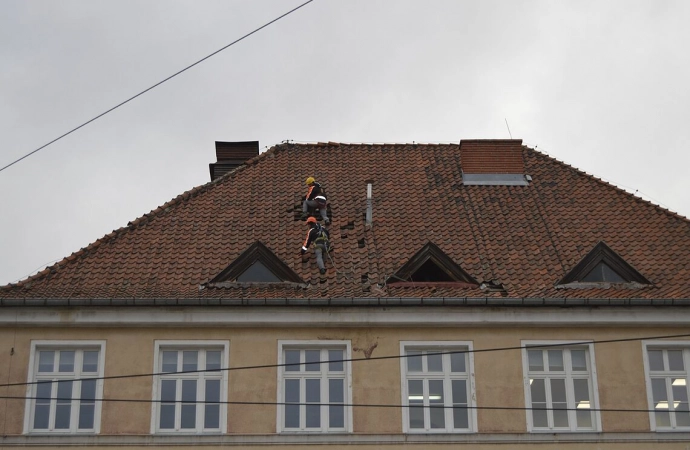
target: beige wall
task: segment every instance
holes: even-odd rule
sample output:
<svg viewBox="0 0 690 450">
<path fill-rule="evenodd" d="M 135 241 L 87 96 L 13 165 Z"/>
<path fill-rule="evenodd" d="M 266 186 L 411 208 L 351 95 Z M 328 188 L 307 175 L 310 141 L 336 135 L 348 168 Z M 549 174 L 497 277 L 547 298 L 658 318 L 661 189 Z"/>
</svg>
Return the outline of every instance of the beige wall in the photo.
<svg viewBox="0 0 690 450">
<path fill-rule="evenodd" d="M 670 328 L 463 328 L 313 328 L 309 329 L 284 328 L 30 328 L 0 330 L 0 384 L 26 382 L 31 340 L 106 340 L 105 376 L 152 372 L 153 368 L 154 340 L 230 340 L 230 363 L 231 367 L 273 364 L 277 362 L 277 340 L 351 340 L 354 358 L 400 354 L 400 341 L 472 341 L 475 350 L 520 346 L 522 340 L 597 340 L 684 333 L 688 329 Z M 639 341 L 595 345 L 597 376 L 601 408 L 648 409 L 640 340 Z M 478 352 L 474 354 L 477 405 L 524 407 L 522 356 L 518 349 L 495 352 Z M 401 404 L 400 362 L 396 359 L 352 362 L 353 400 L 354 404 Z M 134 435 L 150 433 L 151 407 L 149 403 L 104 402 L 102 410 L 101 435 Z M 229 372 L 228 399 L 240 401 L 276 402 L 277 373 L 275 368 L 233 371 Z M 228 405 L 228 434 L 271 434 L 276 432 L 276 410 L 274 406 Z M 399 408 L 354 408 L 354 432 L 364 434 L 394 434 L 402 432 L 402 417 Z M 517 410 L 478 410 L 479 433 L 526 433 L 525 411 Z M 150 400 L 153 382 L 149 377 L 105 381 L 104 397 Z M 602 414 L 603 432 L 649 432 L 649 417 L 647 413 L 606 412 Z M 0 424 L 4 435 L 17 435 L 23 432 L 24 400 L 0 400 Z M 0 396 L 25 396 L 27 387 L 0 387 Z M 565 448 L 585 448 L 574 444 Z M 637 448 L 628 444 L 624 448 Z M 472 448 L 484 448 L 478 444 Z"/>
</svg>

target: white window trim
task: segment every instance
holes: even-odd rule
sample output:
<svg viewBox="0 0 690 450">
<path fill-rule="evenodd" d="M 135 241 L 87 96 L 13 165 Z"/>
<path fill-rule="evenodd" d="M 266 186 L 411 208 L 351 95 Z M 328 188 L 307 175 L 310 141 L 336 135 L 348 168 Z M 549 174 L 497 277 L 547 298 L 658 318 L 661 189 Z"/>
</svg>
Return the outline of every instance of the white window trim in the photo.
<svg viewBox="0 0 690 450">
<path fill-rule="evenodd" d="M 284 346 L 290 349 L 313 349 L 318 348 L 323 349 L 344 347 L 345 353 L 344 359 L 349 360 L 344 362 L 345 376 L 345 405 L 352 405 L 352 382 L 351 351 L 351 340 L 278 340 L 278 352 L 277 389 L 277 399 L 278 403 L 284 402 L 283 381 L 283 369 L 282 364 L 284 364 L 283 353 Z M 296 431 L 284 429 L 284 406 L 280 403 L 277 408 L 276 423 L 276 429 L 277 433 L 286 434 L 320 434 L 349 433 L 353 433 L 353 408 L 350 406 L 345 406 L 344 419 L 345 417 L 345 431 L 340 431 L 302 430 Z"/>
<path fill-rule="evenodd" d="M 587 347 L 590 367 L 590 372 L 592 388 L 592 409 L 598 410 L 600 407 L 598 392 L 599 391 L 597 378 L 596 360 L 594 352 L 594 343 L 590 340 L 521 340 L 522 352 L 522 356 L 524 397 L 525 407 L 527 408 L 531 407 L 530 396 L 529 391 L 530 387 L 529 378 L 529 363 L 527 350 L 529 346 L 551 346 L 555 349 L 562 345 L 571 349 L 576 349 L 579 347 Z M 529 433 L 598 433 L 602 431 L 601 416 L 600 411 L 593 411 L 593 420 L 594 430 L 576 430 L 550 429 L 534 429 L 532 421 L 532 413 L 531 409 L 526 409 L 526 417 L 527 429 Z M 571 395 L 568 390 L 565 395 Z"/>
<path fill-rule="evenodd" d="M 94 411 L 94 429 L 86 431 L 72 430 L 71 426 L 69 430 L 60 431 L 54 430 L 45 431 L 39 430 L 32 430 L 31 425 L 34 410 L 33 405 L 34 400 L 30 399 L 33 390 L 36 373 L 36 357 L 37 349 L 48 348 L 59 350 L 73 348 L 79 350 L 90 347 L 94 348 L 99 347 L 99 356 L 97 377 L 102 378 L 104 375 L 106 340 L 32 340 L 31 344 L 27 382 L 24 422 L 24 434 L 43 435 L 87 434 L 91 435 L 100 433 L 102 401 L 98 400 L 103 398 L 103 379 L 96 380 L 96 399 Z"/>
<path fill-rule="evenodd" d="M 647 398 L 647 402 L 649 407 L 649 418 L 650 428 L 652 432 L 668 433 L 686 432 L 690 431 L 690 427 L 663 428 L 657 428 L 656 423 L 653 400 L 648 352 L 649 347 L 662 349 L 677 348 L 686 349 L 690 348 L 690 340 L 650 340 L 646 341 L 642 341 L 643 360 Z M 690 367 L 686 367 L 687 374 L 690 379 Z"/>
<path fill-rule="evenodd" d="M 159 367 L 160 353 L 162 347 L 166 347 L 182 349 L 186 348 L 191 349 L 205 349 L 211 347 L 222 348 L 223 356 L 223 361 L 221 369 L 222 376 L 221 380 L 220 401 L 220 431 L 208 432 L 194 430 L 190 431 L 160 431 L 157 426 L 158 420 L 158 408 L 161 402 L 155 401 L 151 403 L 151 419 L 150 430 L 151 434 L 162 435 L 198 435 L 223 434 L 227 433 L 227 411 L 228 381 L 228 370 L 222 370 L 229 367 L 229 340 L 154 340 L 154 349 L 153 373 L 160 373 L 162 369 Z M 152 399 L 157 401 L 160 377 L 154 375 L 152 385 Z"/>
<path fill-rule="evenodd" d="M 468 378 L 470 393 L 468 397 L 468 418 L 469 430 L 455 430 L 449 431 L 445 430 L 413 430 L 409 428 L 409 408 L 405 406 L 402 409 L 403 432 L 410 434 L 465 434 L 478 432 L 474 363 L 473 341 L 400 341 L 400 355 L 403 356 L 406 349 L 437 349 L 440 351 L 450 351 L 449 348 L 456 347 L 467 347 L 468 362 L 467 366 Z M 401 387 L 401 405 L 408 405 L 407 384 L 407 358 L 401 356 L 400 361 Z"/>
</svg>

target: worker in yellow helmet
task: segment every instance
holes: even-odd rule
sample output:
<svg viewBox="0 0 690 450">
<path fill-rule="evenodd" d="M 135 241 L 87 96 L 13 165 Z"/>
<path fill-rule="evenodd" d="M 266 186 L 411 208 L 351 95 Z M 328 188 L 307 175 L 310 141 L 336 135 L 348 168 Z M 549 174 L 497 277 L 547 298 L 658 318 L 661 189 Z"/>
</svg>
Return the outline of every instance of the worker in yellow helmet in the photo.
<svg viewBox="0 0 690 450">
<path fill-rule="evenodd" d="M 303 211 L 301 217 L 303 220 L 309 217 L 309 208 L 314 208 L 318 207 L 321 217 L 326 225 L 330 224 L 330 220 L 327 216 L 327 201 L 324 190 L 320 184 L 315 181 L 314 177 L 309 176 L 305 181 L 305 184 L 309 187 L 303 203 Z"/>
</svg>

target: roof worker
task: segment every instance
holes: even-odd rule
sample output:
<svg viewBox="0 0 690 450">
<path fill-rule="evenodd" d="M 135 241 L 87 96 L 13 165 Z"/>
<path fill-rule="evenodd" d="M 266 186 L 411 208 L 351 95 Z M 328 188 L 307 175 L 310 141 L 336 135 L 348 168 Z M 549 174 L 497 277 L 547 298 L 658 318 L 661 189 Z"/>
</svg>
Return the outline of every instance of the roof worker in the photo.
<svg viewBox="0 0 690 450">
<path fill-rule="evenodd" d="M 308 229 L 306 237 L 301 250 L 301 254 L 304 255 L 307 251 L 311 243 L 314 243 L 314 249 L 318 266 L 321 274 L 325 274 L 326 272 L 323 257 L 323 252 L 330 252 L 329 234 L 328 230 L 319 224 L 314 217 L 309 217 L 306 222 Z"/>
<path fill-rule="evenodd" d="M 314 177 L 309 176 L 305 181 L 305 184 L 309 187 L 303 203 L 303 211 L 301 216 L 302 220 L 309 216 L 309 208 L 319 208 L 320 214 L 325 224 L 329 224 L 330 220 L 327 216 L 327 201 L 324 190 L 319 183 L 315 181 Z"/>
</svg>

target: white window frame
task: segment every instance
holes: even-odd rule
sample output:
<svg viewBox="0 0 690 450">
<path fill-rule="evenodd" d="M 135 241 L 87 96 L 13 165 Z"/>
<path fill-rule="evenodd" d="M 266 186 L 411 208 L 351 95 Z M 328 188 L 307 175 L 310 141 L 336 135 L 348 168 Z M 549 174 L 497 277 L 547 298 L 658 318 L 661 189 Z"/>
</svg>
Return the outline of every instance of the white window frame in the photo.
<svg viewBox="0 0 690 450">
<path fill-rule="evenodd" d="M 301 433 L 313 433 L 317 434 L 326 433 L 351 433 L 353 429 L 352 407 L 348 406 L 352 404 L 352 386 L 351 351 L 351 340 L 279 340 L 278 344 L 277 397 L 278 401 L 276 429 L 278 433 L 288 434 Z M 293 428 L 285 428 L 284 424 L 285 404 L 284 382 L 285 378 L 300 379 L 312 378 L 314 376 L 307 372 L 291 372 L 286 374 L 284 363 L 284 350 L 344 350 L 344 375 L 345 379 L 344 386 L 344 428 L 329 429 L 327 411 L 327 407 L 321 407 L 321 429 L 301 427 L 297 429 Z M 322 370 L 320 376 L 322 380 L 329 379 L 328 370 Z M 321 382 L 322 399 L 326 398 L 323 394 L 327 389 L 327 383 Z M 303 403 L 304 393 L 302 388 L 300 392 L 302 399 L 299 403 Z M 301 419 L 304 414 L 304 406 L 302 406 L 300 415 Z M 328 364 L 321 361 L 322 367 Z M 322 404 L 328 403 L 322 400 Z"/>
<path fill-rule="evenodd" d="M 669 415 L 671 423 L 671 427 L 663 427 L 657 426 L 656 421 L 651 380 L 652 376 L 662 377 L 685 377 L 686 390 L 690 384 L 690 340 L 683 341 L 681 340 L 670 341 L 664 340 L 653 340 L 649 341 L 642 341 L 643 359 L 647 397 L 650 412 L 649 413 L 650 429 L 655 432 L 686 432 L 690 431 L 690 426 L 676 426 L 675 411 Z M 684 373 L 681 371 L 655 371 L 653 374 L 650 367 L 648 351 L 651 347 L 652 350 L 683 350 Z M 672 393 L 669 391 L 669 387 L 667 384 L 667 398 L 671 398 Z"/>
<path fill-rule="evenodd" d="M 602 428 L 599 402 L 596 364 L 594 350 L 594 344 L 586 340 L 559 340 L 555 341 L 535 340 L 521 340 L 525 403 L 526 409 L 527 432 L 536 433 L 553 433 L 557 432 L 570 433 L 584 433 L 601 432 Z M 564 372 L 557 375 L 538 374 L 534 376 L 541 378 L 565 378 L 566 388 L 566 395 L 569 428 L 559 427 L 547 427 L 534 428 L 531 406 L 530 375 L 528 353 L 529 347 L 541 347 L 540 350 L 570 350 L 585 349 L 587 357 L 591 404 L 593 429 L 577 429 L 577 425 L 574 396 L 573 379 L 581 378 L 581 376 L 573 376 L 571 359 L 564 357 Z M 550 393 L 547 388 L 547 404 L 550 400 Z M 547 411 L 552 414 L 551 410 Z"/>
<path fill-rule="evenodd" d="M 24 434 L 100 434 L 101 411 L 103 394 L 103 379 L 105 359 L 105 340 L 32 340 L 31 344 L 27 382 L 24 422 Z M 99 350 L 98 369 L 96 375 L 90 374 L 81 376 L 81 369 L 76 365 L 80 358 L 75 358 L 75 371 L 69 375 L 49 377 L 54 379 L 75 380 L 97 377 L 96 384 L 94 411 L 94 429 L 78 430 L 79 395 L 74 395 L 81 383 L 74 384 L 71 406 L 70 428 L 62 430 L 50 427 L 46 430 L 40 429 L 33 429 L 33 425 L 35 409 L 35 400 L 31 399 L 36 395 L 36 381 L 42 377 L 38 372 L 38 360 L 37 353 L 43 350 L 50 350 L 54 351 L 73 350 L 82 352 L 86 350 Z M 56 402 L 51 401 L 49 421 L 54 424 L 54 418 Z M 51 397 L 55 396 L 54 392 Z"/>
<path fill-rule="evenodd" d="M 475 382 L 473 345 L 472 341 L 400 341 L 400 362 L 401 384 L 401 397 L 403 408 L 402 412 L 403 432 L 411 434 L 423 434 L 476 433 L 478 429 L 477 422 L 477 408 Z M 453 408 L 444 408 L 446 428 L 442 429 L 411 429 L 409 425 L 408 386 L 407 358 L 405 356 L 408 350 L 427 351 L 441 353 L 455 351 L 467 351 L 466 366 L 466 374 L 453 376 L 451 372 L 426 372 L 418 375 L 412 374 L 410 379 L 437 379 L 442 376 L 444 383 L 445 406 L 452 406 L 452 396 L 451 379 L 457 379 L 467 380 L 468 392 L 468 429 L 453 429 Z M 428 408 L 424 408 L 426 416 Z M 443 355 L 445 364 L 446 355 Z M 450 363 L 448 359 L 448 370 Z"/>
<path fill-rule="evenodd" d="M 199 414 L 199 409 L 203 409 L 203 403 L 197 403 L 198 408 L 196 418 L 198 426 L 194 429 L 159 429 L 160 412 L 159 391 L 161 380 L 167 379 L 165 375 L 153 376 L 152 391 L 151 426 L 151 433 L 159 435 L 163 434 L 178 435 L 223 434 L 227 433 L 227 411 L 228 375 L 229 359 L 229 340 L 154 340 L 154 358 L 153 373 L 162 373 L 161 360 L 162 352 L 168 350 L 221 350 L 222 354 L 220 385 L 220 412 L 219 416 L 220 430 L 203 430 L 203 414 Z M 203 372 L 180 374 L 179 378 L 194 379 L 204 381 Z M 204 389 L 203 383 L 198 383 L 197 389 Z"/>
</svg>

